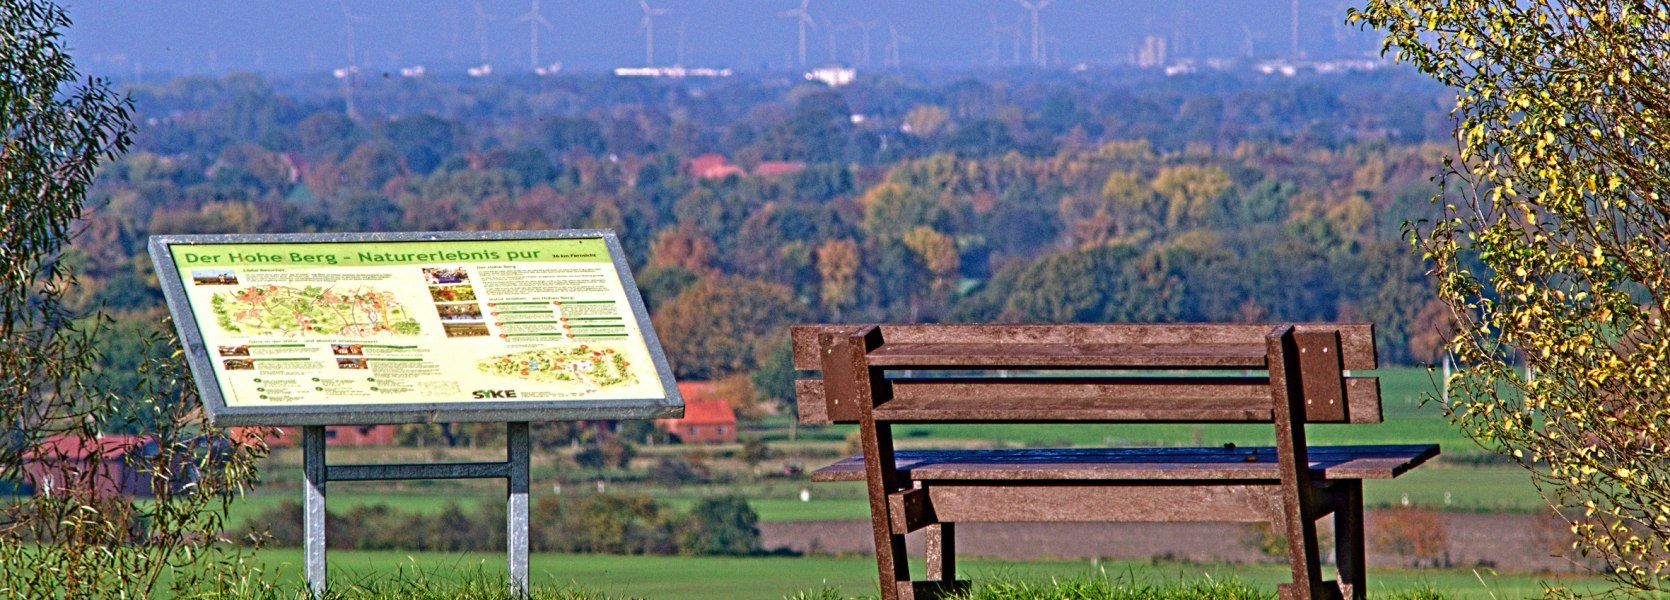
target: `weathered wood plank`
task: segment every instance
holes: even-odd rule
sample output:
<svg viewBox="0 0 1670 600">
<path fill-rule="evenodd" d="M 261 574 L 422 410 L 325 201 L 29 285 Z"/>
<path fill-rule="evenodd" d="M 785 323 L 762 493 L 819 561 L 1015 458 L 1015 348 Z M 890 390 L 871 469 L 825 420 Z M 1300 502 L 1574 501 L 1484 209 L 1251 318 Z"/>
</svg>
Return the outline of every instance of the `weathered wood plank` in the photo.
<svg viewBox="0 0 1670 600">
<path fill-rule="evenodd" d="M 897 534 L 911 533 L 939 521 L 925 489 L 909 489 L 889 494 L 888 500 L 891 531 Z"/>
<path fill-rule="evenodd" d="M 948 422 L 971 421 L 1039 422 L 1271 422 L 1273 413 L 1263 378 L 1141 377 L 1095 378 L 990 378 L 930 378 L 890 380 L 895 397 L 878 407 L 878 418 L 899 422 Z M 823 382 L 817 378 L 796 381 L 797 403 L 802 424 L 858 423 L 858 407 L 832 406 L 825 400 Z M 1354 423 L 1379 423 L 1381 419 L 1378 381 L 1371 377 L 1346 378 L 1347 422 Z M 1310 422 L 1331 423 L 1343 421 L 1320 419 Z"/>
<path fill-rule="evenodd" d="M 1303 422 L 1337 422 L 1348 421 L 1348 408 L 1339 345 L 1339 338 L 1336 331 L 1297 332 L 1294 337 L 1297 346 L 1300 384 L 1303 410 Z"/>
<path fill-rule="evenodd" d="M 959 343 L 930 344 L 890 342 L 871 352 L 868 358 L 871 366 L 920 369 L 948 369 L 1091 368 L 1132 368 L 1143 369 L 1212 368 L 1261 369 L 1265 367 L 1264 347 L 1253 344 L 1078 344 L 1010 343 L 1005 344 Z"/>
<path fill-rule="evenodd" d="M 1096 485 L 1053 485 L 1045 483 L 955 483 L 932 485 L 925 488 L 937 516 L 947 522 L 1191 522 L 1215 521 L 1248 522 L 1270 521 L 1280 515 L 1279 489 L 1274 481 L 1266 482 L 1193 482 L 1175 485 L 1157 483 L 1113 487 Z"/>
<path fill-rule="evenodd" d="M 1052 344 L 1075 345 L 1117 344 L 1183 345 L 1260 344 L 1264 335 L 1271 330 L 1273 324 L 1077 324 L 1065 325 L 936 324 L 932 325 L 881 325 L 883 337 L 893 344 Z M 1297 332 L 1332 330 L 1339 331 L 1343 367 L 1348 370 L 1372 370 L 1378 366 L 1372 325 L 1367 323 L 1307 323 L 1294 325 Z M 790 328 L 795 369 L 818 370 L 820 361 L 817 352 L 817 340 L 820 333 L 852 333 L 863 325 L 798 325 Z"/>
<path fill-rule="evenodd" d="M 1250 480 L 1273 481 L 1278 477 L 1276 449 L 1269 447 L 1233 448 L 1205 447 L 1197 448 L 1104 448 L 897 451 L 895 465 L 904 479 L 929 482 L 968 480 L 1014 481 L 1099 481 L 1166 480 L 1189 481 L 1214 480 Z M 1438 455 L 1437 445 L 1384 445 L 1380 446 L 1310 446 L 1308 459 L 1313 477 L 1320 479 L 1388 479 L 1398 476 Z M 852 456 L 813 473 L 814 481 L 863 480 L 864 474 L 861 456 Z"/>
</svg>

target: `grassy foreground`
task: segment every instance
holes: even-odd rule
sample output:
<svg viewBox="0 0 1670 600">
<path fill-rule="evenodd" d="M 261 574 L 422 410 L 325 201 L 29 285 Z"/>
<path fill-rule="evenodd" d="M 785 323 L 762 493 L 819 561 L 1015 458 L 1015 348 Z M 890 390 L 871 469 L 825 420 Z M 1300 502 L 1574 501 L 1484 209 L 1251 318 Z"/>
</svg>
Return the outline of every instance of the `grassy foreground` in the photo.
<svg viewBox="0 0 1670 600">
<path fill-rule="evenodd" d="M 820 600 L 874 597 L 876 564 L 868 557 L 760 557 L 736 558 L 535 554 L 530 566 L 538 598 L 729 600 L 799 598 Z M 1276 584 L 1289 580 L 1285 565 L 1215 565 L 1179 563 L 1060 561 L 1001 561 L 961 560 L 961 575 L 976 582 L 974 600 L 1049 598 L 1055 600 L 1086 598 L 1273 598 Z M 480 553 L 417 553 L 332 550 L 329 556 L 333 593 L 344 598 L 502 598 L 503 555 Z M 1486 570 L 1376 570 L 1370 572 L 1371 598 L 1509 599 L 1541 596 L 1545 586 L 1598 591 L 1605 586 L 1596 579 L 1542 579 L 1526 576 L 1499 576 Z M 256 553 L 253 566 L 277 586 L 248 596 L 260 598 L 304 598 L 300 572 L 301 554 L 295 550 L 267 550 Z"/>
</svg>

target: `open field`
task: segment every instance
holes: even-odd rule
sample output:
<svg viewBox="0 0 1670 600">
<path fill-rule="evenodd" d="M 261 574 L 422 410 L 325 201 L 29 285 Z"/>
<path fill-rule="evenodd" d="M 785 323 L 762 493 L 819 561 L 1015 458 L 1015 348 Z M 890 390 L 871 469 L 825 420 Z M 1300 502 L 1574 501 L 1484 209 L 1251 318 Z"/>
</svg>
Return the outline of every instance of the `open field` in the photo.
<svg viewBox="0 0 1670 600">
<path fill-rule="evenodd" d="M 1311 426 L 1311 442 L 1321 444 L 1436 442 L 1445 448 L 1440 460 L 1392 481 L 1367 481 L 1365 500 L 1369 506 L 1395 506 L 1405 502 L 1447 510 L 1472 511 L 1538 511 L 1545 507 L 1523 470 L 1511 464 L 1463 465 L 1447 459 L 1482 456 L 1485 452 L 1450 426 L 1436 405 L 1420 406 L 1420 398 L 1433 392 L 1433 375 L 1418 367 L 1380 369 L 1385 422 L 1379 425 Z M 1269 426 L 1203 425 L 1014 425 L 899 426 L 900 447 L 952 444 L 1049 445 L 1116 445 L 1257 444 L 1270 442 Z M 733 483 L 668 487 L 626 480 L 609 483 L 610 492 L 647 493 L 681 511 L 701 498 L 731 493 L 746 496 L 763 521 L 867 518 L 863 487 L 857 483 L 811 484 L 808 476 L 759 478 L 745 475 Z M 497 502 L 503 495 L 501 482 L 417 481 L 394 483 L 332 483 L 329 492 L 330 508 L 339 511 L 366 504 L 385 503 L 400 511 L 434 513 L 452 501 L 470 509 L 483 502 Z M 778 455 L 760 468 L 792 463 L 815 469 L 840 453 L 849 426 L 797 428 L 791 443 L 788 415 L 777 415 L 745 428 L 744 434 L 766 438 Z M 300 451 L 294 448 L 276 451 L 263 470 L 267 483 L 236 503 L 232 524 L 300 496 Z M 502 449 L 332 448 L 331 462 L 406 462 L 502 460 Z M 724 458 L 737 451 L 736 445 L 702 446 L 640 446 L 640 463 L 665 454 L 699 453 L 720 468 L 745 469 L 737 460 Z M 560 463 L 568 460 L 567 453 L 535 452 L 532 467 L 535 499 L 554 494 Z M 572 483 L 576 475 L 570 467 L 566 493 L 590 493 L 593 482 Z M 797 498 L 801 489 L 809 489 L 812 501 L 803 503 Z"/>
<path fill-rule="evenodd" d="M 535 554 L 529 564 L 536 585 L 577 588 L 605 595 L 688 600 L 778 599 L 803 591 L 838 590 L 843 597 L 872 595 L 875 589 L 875 563 L 867 557 L 767 557 L 733 558 Z M 1233 578 L 1272 592 L 1277 583 L 1289 580 L 1283 565 L 1218 565 L 1157 562 L 1025 561 L 959 560 L 962 573 L 977 583 L 994 578 L 1044 580 L 1105 573 L 1114 578 L 1150 583 Z M 474 572 L 499 573 L 504 567 L 503 555 L 480 553 L 426 553 L 333 551 L 329 554 L 333 581 L 359 581 L 392 577 L 418 570 L 438 577 L 459 576 Z M 1540 596 L 1546 581 L 1531 577 L 1499 576 L 1487 571 L 1459 570 L 1370 570 L 1371 594 L 1411 589 L 1427 584 L 1459 599 L 1506 599 Z M 257 553 L 256 561 L 276 582 L 300 586 L 300 550 L 270 550 Z M 1598 590 L 1599 581 L 1585 578 L 1549 579 L 1545 584 Z"/>
<path fill-rule="evenodd" d="M 1432 464 L 1390 481 L 1367 481 L 1364 500 L 1369 507 L 1399 506 L 1406 496 L 1411 504 L 1444 510 L 1529 512 L 1547 509 L 1522 469 L 1512 466 L 1468 466 Z M 862 482 L 816 483 L 775 480 L 725 485 L 684 486 L 677 488 L 637 484 L 613 484 L 609 491 L 647 494 L 676 510 L 685 511 L 701 498 L 730 494 L 743 494 L 762 521 L 800 521 L 868 518 L 868 507 Z M 327 503 L 333 512 L 380 503 L 403 512 L 438 513 L 450 502 L 471 511 L 483 503 L 501 502 L 503 485 L 486 481 L 483 485 L 454 486 L 430 490 L 400 490 L 372 484 L 332 484 Z M 286 501 L 300 502 L 299 487 L 265 488 L 235 502 L 230 523 L 239 524 Z M 532 493 L 535 501 L 553 494 L 549 486 L 536 486 Z M 810 490 L 810 501 L 804 503 L 797 497 L 801 488 Z M 585 488 L 567 494 L 593 492 Z"/>
</svg>

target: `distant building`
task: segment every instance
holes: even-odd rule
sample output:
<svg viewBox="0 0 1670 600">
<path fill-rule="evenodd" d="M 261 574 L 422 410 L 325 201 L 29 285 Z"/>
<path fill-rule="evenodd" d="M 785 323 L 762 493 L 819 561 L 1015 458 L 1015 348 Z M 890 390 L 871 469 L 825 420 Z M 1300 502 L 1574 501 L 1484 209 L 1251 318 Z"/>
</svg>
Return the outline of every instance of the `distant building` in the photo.
<svg viewBox="0 0 1670 600">
<path fill-rule="evenodd" d="M 154 495 L 151 475 L 143 471 L 142 465 L 156 457 L 158 450 L 155 440 L 147 436 L 121 435 L 104 435 L 91 439 L 75 435 L 58 435 L 43 439 L 39 447 L 23 456 L 23 467 L 25 479 L 38 495 L 48 496 L 84 492 L 89 485 L 95 497 L 124 496 L 150 497 Z"/>
<path fill-rule="evenodd" d="M 325 427 L 326 446 L 347 447 L 378 446 L 391 446 L 395 444 L 395 425 L 337 425 Z M 300 446 L 302 435 L 300 427 L 278 427 L 275 434 L 267 437 L 265 441 L 269 448 L 283 448 Z M 233 427 L 231 432 L 234 438 L 245 439 L 253 435 L 256 428 Z"/>
<path fill-rule="evenodd" d="M 733 175 L 740 176 L 746 174 L 743 169 L 729 162 L 725 156 L 715 153 L 709 153 L 690 159 L 687 164 L 688 171 L 691 176 L 701 179 L 721 179 Z"/>
<path fill-rule="evenodd" d="M 679 382 L 678 387 L 685 404 L 685 416 L 677 419 L 657 419 L 657 425 L 684 443 L 731 443 L 737 440 L 737 421 L 735 413 L 728 401 L 717 395 L 713 382 Z"/>
<path fill-rule="evenodd" d="M 732 163 L 723 154 L 709 153 L 690 159 L 686 164 L 687 172 L 693 177 L 701 179 L 723 179 L 724 177 L 750 175 L 765 177 L 773 177 L 795 173 L 805 169 L 806 163 L 798 161 L 763 161 L 754 167 L 751 173 Z"/>
<path fill-rule="evenodd" d="M 761 161 L 753 170 L 753 175 L 764 177 L 771 177 L 785 175 L 795 173 L 805 169 L 805 163 L 798 161 Z"/>
<path fill-rule="evenodd" d="M 815 68 L 804 74 L 804 78 L 809 81 L 816 81 L 821 82 L 831 87 L 840 87 L 852 83 L 856 77 L 856 72 L 853 68 L 833 66 Z"/>
<path fill-rule="evenodd" d="M 680 66 L 670 67 L 625 67 L 613 69 L 614 74 L 618 77 L 635 77 L 672 78 L 676 79 L 689 77 L 706 78 L 718 78 L 729 77 L 734 74 L 733 70 L 728 68 L 687 68 Z"/>
</svg>

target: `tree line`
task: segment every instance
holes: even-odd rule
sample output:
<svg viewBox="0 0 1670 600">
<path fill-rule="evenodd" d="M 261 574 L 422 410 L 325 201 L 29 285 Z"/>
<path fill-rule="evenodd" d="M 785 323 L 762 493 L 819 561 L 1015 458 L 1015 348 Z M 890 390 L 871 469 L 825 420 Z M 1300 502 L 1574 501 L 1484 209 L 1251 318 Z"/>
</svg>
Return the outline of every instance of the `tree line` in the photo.
<svg viewBox="0 0 1670 600">
<path fill-rule="evenodd" d="M 1396 363 L 1432 359 L 1441 344 L 1444 313 L 1402 237 L 1401 223 L 1426 213 L 1442 118 L 1437 90 L 1406 74 L 1380 73 L 1349 78 L 1281 81 L 1216 75 L 1187 79 L 1127 76 L 1108 81 L 1060 76 L 1016 81 L 887 76 L 836 89 L 759 78 L 691 85 L 592 78 L 501 82 L 479 90 L 457 81 L 399 82 L 357 91 L 355 118 L 346 112 L 335 88 L 306 80 L 267 81 L 250 74 L 131 87 L 140 123 L 133 150 L 103 171 L 74 250 L 87 298 L 112 310 L 119 335 L 108 336 L 103 360 L 116 385 L 141 351 L 128 334 L 154 326 L 161 298 L 142 252 L 150 234 L 574 228 L 617 230 L 678 376 L 708 379 L 760 372 L 754 381 L 768 394 L 786 394 L 785 324 L 798 321 L 1226 321 L 1362 319 L 1378 323 L 1383 357 Z M 725 177 L 702 177 L 690 160 L 706 153 L 738 167 Z"/>
</svg>

